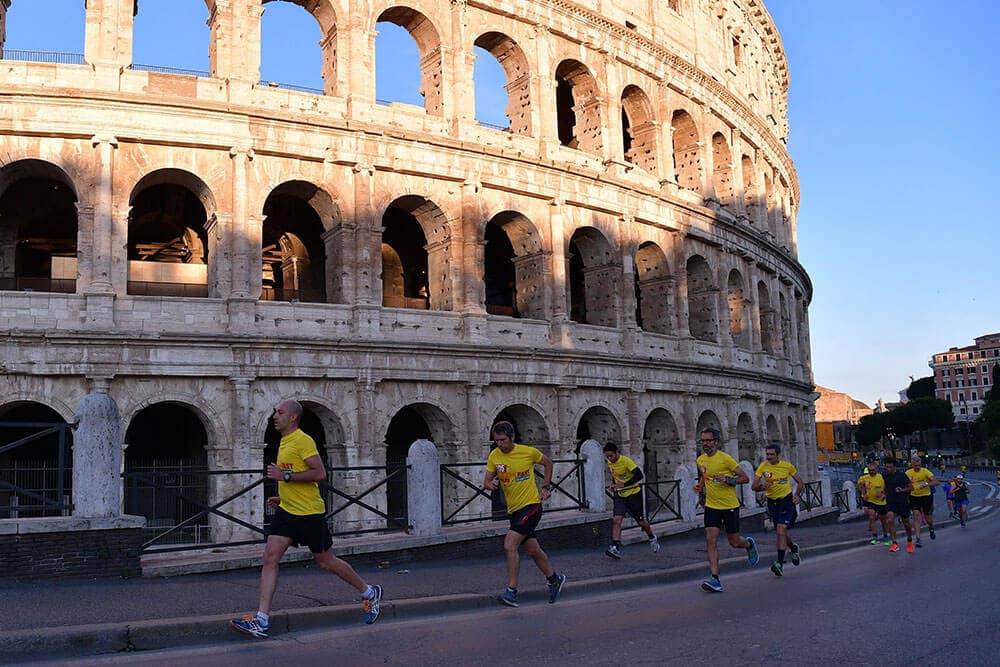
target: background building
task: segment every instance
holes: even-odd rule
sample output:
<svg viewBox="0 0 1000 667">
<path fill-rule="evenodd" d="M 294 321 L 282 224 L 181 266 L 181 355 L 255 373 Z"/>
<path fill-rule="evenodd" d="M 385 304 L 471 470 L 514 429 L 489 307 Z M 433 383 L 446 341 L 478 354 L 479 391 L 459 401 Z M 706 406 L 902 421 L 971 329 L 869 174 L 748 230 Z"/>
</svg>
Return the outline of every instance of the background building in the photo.
<svg viewBox="0 0 1000 667">
<path fill-rule="evenodd" d="M 817 441 L 820 462 L 828 461 L 841 462 L 849 460 L 849 452 L 855 449 L 854 430 L 862 417 L 873 414 L 873 410 L 863 403 L 844 393 L 816 385 L 816 391 L 819 395 L 815 404 Z M 839 456 L 833 452 L 845 453 Z"/>
<path fill-rule="evenodd" d="M 959 348 L 954 346 L 946 352 L 934 354 L 928 364 L 933 371 L 935 383 L 935 398 L 951 401 L 956 422 L 971 422 L 977 419 L 983 407 L 985 393 L 993 388 L 993 378 L 994 365 L 1000 362 L 1000 332 L 976 337 L 974 345 Z"/>
<path fill-rule="evenodd" d="M 197 477 L 196 472 L 259 471 L 277 443 L 268 418 L 278 399 L 295 396 L 307 407 L 303 425 L 320 443 L 337 489 L 366 494 L 374 514 L 356 507 L 333 520 L 340 531 L 394 529 L 407 523 L 405 459 L 415 439 L 431 440 L 443 464 L 485 461 L 491 423 L 511 419 L 521 439 L 558 459 L 573 459 L 583 441 L 615 442 L 645 466 L 649 480 L 674 479 L 694 462 L 698 430 L 720 427 L 725 448 L 740 459 L 756 461 L 763 442 L 780 442 L 807 479 L 816 478 L 808 320 L 812 286 L 796 255 L 797 174 L 785 148 L 788 69 L 775 25 L 759 0 L 636 2 L 626 0 L 441 2 L 417 0 L 383 9 L 361 0 L 300 2 L 322 28 L 324 91 L 304 91 L 260 80 L 261 0 L 208 1 L 210 72 L 194 73 L 132 64 L 134 0 L 88 1 L 83 55 L 6 52 L 0 78 L 0 328 L 0 421 L 73 422 L 85 397 L 105 396 L 121 452 L 96 452 L 124 465 L 123 509 L 166 528 L 249 484 L 252 474 Z M 425 105 L 379 104 L 374 95 L 374 37 L 380 21 L 408 29 L 419 49 Z M 492 53 L 506 71 L 509 127 L 491 128 L 473 119 L 473 46 Z M 82 487 L 95 451 L 71 453 L 73 514 L 81 515 L 94 480 Z M 0 466 L 53 465 L 59 445 L 4 452 Z M 213 518 L 184 527 L 182 540 L 225 539 L 240 530 Z M 259 486 L 226 509 L 252 526 L 264 520 Z M 142 493 L 128 483 L 146 473 L 174 480 L 184 496 Z M 444 505 L 460 506 L 466 488 L 446 479 Z M 479 500 L 463 510 L 470 518 L 490 516 Z"/>
</svg>

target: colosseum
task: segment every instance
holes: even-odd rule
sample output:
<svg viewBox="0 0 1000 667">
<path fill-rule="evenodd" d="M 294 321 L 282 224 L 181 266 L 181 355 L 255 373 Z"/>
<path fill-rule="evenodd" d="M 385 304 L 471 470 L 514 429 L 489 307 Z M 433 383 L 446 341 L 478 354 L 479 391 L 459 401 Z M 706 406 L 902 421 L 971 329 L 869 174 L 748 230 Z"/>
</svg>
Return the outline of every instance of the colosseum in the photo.
<svg viewBox="0 0 1000 667">
<path fill-rule="evenodd" d="M 305 407 L 304 428 L 317 438 L 331 471 L 331 500 L 349 506 L 330 520 L 339 534 L 413 533 L 412 504 L 441 485 L 437 534 L 461 521 L 490 523 L 490 502 L 470 489 L 481 481 L 492 422 L 509 419 L 523 441 L 559 460 L 568 491 L 553 505 L 578 510 L 588 503 L 571 477 L 585 441 L 614 442 L 643 465 L 650 484 L 690 478 L 700 428 L 719 427 L 727 452 L 756 466 L 766 442 L 780 442 L 808 482 L 817 480 L 807 311 L 813 289 L 796 251 L 797 175 L 786 148 L 788 69 L 777 27 L 760 0 L 288 0 L 312 16 L 322 35 L 322 91 L 261 81 L 261 20 L 268 0 L 207 0 L 210 71 L 195 73 L 133 65 L 135 0 L 88 0 L 82 55 L 4 51 L 0 72 L 0 435 L 0 520 L 23 523 L 32 517 L 145 518 L 145 534 L 172 529 L 173 544 L 236 540 L 265 520 L 259 471 L 276 444 L 270 410 L 283 397 L 297 397 Z M 422 106 L 375 99 L 376 30 L 387 23 L 406 29 L 419 50 Z M 506 127 L 476 121 L 473 70 L 476 47 L 496 59 L 506 75 Z M 440 480 L 408 481 L 408 453 L 418 439 L 443 468 Z M 60 427 L 94 418 L 104 439 Z M 12 0 L 0 0 L 0 45 L 15 40 L 4 25 Z M 576 511 L 558 518 L 571 524 L 608 516 Z"/>
</svg>

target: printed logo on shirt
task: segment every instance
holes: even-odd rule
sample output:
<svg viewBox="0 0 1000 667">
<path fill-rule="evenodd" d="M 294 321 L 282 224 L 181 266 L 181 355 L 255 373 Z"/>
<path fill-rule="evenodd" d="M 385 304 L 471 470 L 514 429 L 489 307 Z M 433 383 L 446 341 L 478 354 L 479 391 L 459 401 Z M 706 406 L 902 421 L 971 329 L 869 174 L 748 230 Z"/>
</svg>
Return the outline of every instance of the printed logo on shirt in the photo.
<svg viewBox="0 0 1000 667">
<path fill-rule="evenodd" d="M 520 482 L 526 481 L 530 479 L 530 471 L 519 471 L 515 473 L 515 477 L 514 479 L 515 483 Z"/>
<path fill-rule="evenodd" d="M 505 464 L 500 463 L 496 465 L 496 468 L 498 473 L 506 473 L 507 471 L 507 465 Z"/>
</svg>

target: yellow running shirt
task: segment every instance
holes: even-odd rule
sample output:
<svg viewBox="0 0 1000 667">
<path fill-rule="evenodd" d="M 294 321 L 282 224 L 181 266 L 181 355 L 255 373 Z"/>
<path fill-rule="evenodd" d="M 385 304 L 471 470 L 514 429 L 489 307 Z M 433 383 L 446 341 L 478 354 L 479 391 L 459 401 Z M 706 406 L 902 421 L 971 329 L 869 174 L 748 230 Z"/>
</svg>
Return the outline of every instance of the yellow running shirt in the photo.
<svg viewBox="0 0 1000 667">
<path fill-rule="evenodd" d="M 880 473 L 867 475 L 867 482 L 865 499 L 870 503 L 881 506 L 886 505 L 885 492 L 885 481 L 883 477 Z"/>
<path fill-rule="evenodd" d="M 534 478 L 534 465 L 541 462 L 543 455 L 537 448 L 516 444 L 509 454 L 504 454 L 498 446 L 492 450 L 487 461 L 487 471 L 494 473 L 498 478 L 506 500 L 508 513 L 512 514 L 521 508 L 540 502 L 540 496 Z"/>
<path fill-rule="evenodd" d="M 933 472 L 926 468 L 922 467 L 918 470 L 914 470 L 910 467 L 905 471 L 907 476 L 913 484 L 913 489 L 909 495 L 916 497 L 929 496 L 931 493 L 930 484 L 930 480 L 934 478 Z"/>
<path fill-rule="evenodd" d="M 723 482 L 717 482 L 712 479 L 715 475 L 735 476 L 738 464 L 732 457 L 718 449 L 715 454 L 711 456 L 704 454 L 699 455 L 696 461 L 701 478 L 704 484 L 706 496 L 705 507 L 713 509 L 732 509 L 740 507 L 735 487 Z"/>
<path fill-rule="evenodd" d="M 618 459 L 614 464 L 606 459 L 606 461 L 614 482 L 626 482 L 632 477 L 633 471 L 638 467 L 631 458 L 619 454 Z M 621 497 L 627 497 L 639 492 L 640 488 L 638 483 L 629 486 L 625 486 L 617 491 L 617 495 Z"/>
<path fill-rule="evenodd" d="M 789 461 L 779 460 L 776 465 L 766 461 L 760 464 L 754 475 L 771 482 L 771 486 L 766 489 L 765 494 L 768 499 L 776 500 L 792 494 L 790 479 L 797 474 L 797 469 Z"/>
<path fill-rule="evenodd" d="M 281 501 L 280 506 L 283 510 L 291 514 L 300 516 L 325 513 L 325 505 L 316 482 L 290 482 L 278 481 L 278 490 Z M 280 469 L 301 472 L 309 469 L 304 459 L 319 455 L 314 439 L 298 428 L 293 432 L 281 438 L 277 458 L 277 464 Z"/>
</svg>

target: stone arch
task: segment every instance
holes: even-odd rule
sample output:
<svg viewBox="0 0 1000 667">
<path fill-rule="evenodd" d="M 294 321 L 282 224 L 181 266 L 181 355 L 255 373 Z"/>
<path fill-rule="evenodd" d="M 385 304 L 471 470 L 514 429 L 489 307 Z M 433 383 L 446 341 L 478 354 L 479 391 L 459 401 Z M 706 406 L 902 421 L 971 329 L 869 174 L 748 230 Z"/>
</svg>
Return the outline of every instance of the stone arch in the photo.
<svg viewBox="0 0 1000 667">
<path fill-rule="evenodd" d="M 383 261 L 389 261 L 391 269 L 395 267 L 393 253 L 397 256 L 402 269 L 403 295 L 386 292 L 385 274 L 383 274 L 383 306 L 423 309 L 451 310 L 453 306 L 453 293 L 450 275 L 451 254 L 450 249 L 451 235 L 446 215 L 435 203 L 419 195 L 407 195 L 394 200 L 385 210 L 382 218 L 384 231 L 382 235 Z M 395 287 L 398 278 L 390 273 L 389 287 Z"/>
<path fill-rule="evenodd" d="M 644 473 L 652 482 L 670 479 L 673 472 L 677 467 L 685 462 L 684 449 L 676 421 L 671 413 L 665 408 L 659 407 L 652 410 L 647 416 L 643 430 L 643 451 L 645 459 Z"/>
<path fill-rule="evenodd" d="M 320 74 L 324 81 L 324 95 L 337 95 L 338 24 L 335 6 L 332 0 L 281 0 L 282 2 L 299 6 L 314 18 L 318 27 L 320 35 L 318 42 L 321 52 L 321 65 Z M 210 24 L 214 30 L 215 12 L 211 13 Z M 263 6 L 277 0 L 262 0 Z M 301 62 L 302 67 L 307 68 L 312 66 Z M 267 12 L 261 12 L 261 22 Z"/>
<path fill-rule="evenodd" d="M 781 444 L 782 440 L 783 440 L 779 423 L 774 414 L 768 414 L 765 423 L 766 441 L 765 445 L 774 443 Z"/>
<path fill-rule="evenodd" d="M 264 202 L 261 239 L 262 285 L 261 300 L 292 301 L 323 303 L 327 301 L 327 278 L 328 270 L 324 235 L 339 210 L 331 197 L 321 188 L 304 181 L 287 181 L 274 188 Z"/>
<path fill-rule="evenodd" d="M 762 280 L 758 282 L 757 291 L 757 298 L 758 316 L 760 324 L 761 348 L 766 352 L 774 354 L 776 348 L 774 314 L 774 310 L 770 296 L 770 291 L 765 281 Z"/>
<path fill-rule="evenodd" d="M 734 345 L 745 350 L 751 350 L 751 320 L 749 310 L 749 301 L 746 297 L 743 277 L 739 270 L 734 268 L 730 271 L 728 279 L 728 302 L 730 321 L 730 332 Z"/>
<path fill-rule="evenodd" d="M 639 245 L 634 256 L 634 282 L 636 301 L 636 322 L 641 329 L 655 333 L 666 334 L 672 333 L 671 313 L 672 293 L 672 278 L 666 255 L 656 243 L 648 241 Z"/>
<path fill-rule="evenodd" d="M 0 509 L 0 519 L 59 516 L 62 512 L 41 502 L 35 495 L 45 497 L 48 501 L 69 503 L 72 497 L 73 429 L 64 429 L 30 441 L 0 453 L 0 479 L 10 485 L 26 490 L 27 495 L 5 485 L 0 485 Z M 9 401 L 0 406 L 0 424 L 0 449 L 40 432 L 40 427 L 20 427 L 15 424 L 67 424 L 67 419 L 56 410 L 43 402 L 22 399 Z M 59 472 L 60 459 L 62 463 L 62 476 Z"/>
<path fill-rule="evenodd" d="M 718 342 L 719 326 L 719 320 L 717 310 L 717 302 L 718 288 L 715 282 L 713 273 L 706 259 L 700 255 L 692 255 L 687 261 L 686 267 L 687 279 L 688 317 L 689 330 L 693 338 L 710 342 Z"/>
<path fill-rule="evenodd" d="M 207 504 L 210 496 L 208 451 L 214 445 L 203 413 L 193 405 L 175 400 L 158 400 L 136 410 L 130 417 L 124 436 L 124 512 L 145 517 L 147 521 L 145 532 L 149 538 L 189 520 L 202 512 L 201 505 Z M 202 516 L 175 531 L 159 544 L 211 542 L 208 516 Z M 145 483 L 143 477 L 153 477 L 157 484 Z"/>
<path fill-rule="evenodd" d="M 77 212 L 78 197 L 75 186 L 66 172 L 59 166 L 42 160 L 22 159 L 0 167 L 0 290 L 26 290 L 71 293 L 76 291 L 79 222 Z"/>
<path fill-rule="evenodd" d="M 516 443 L 533 446 L 546 453 L 552 452 L 554 442 L 551 437 L 549 428 L 544 417 L 536 408 L 523 403 L 516 403 L 505 406 L 492 421 L 491 426 L 499 421 L 509 421 L 515 428 L 515 435 L 514 439 Z"/>
<path fill-rule="evenodd" d="M 621 268 L 612 245 L 601 231 L 593 227 L 581 227 L 574 232 L 569 242 L 568 248 L 570 312 L 572 320 L 578 323 L 609 327 L 619 327 L 619 303 Z"/>
<path fill-rule="evenodd" d="M 739 415 L 737 422 L 738 461 L 748 461 L 752 463 L 757 461 L 760 455 L 756 432 L 754 426 L 752 417 L 748 412 L 744 412 Z"/>
<path fill-rule="evenodd" d="M 690 114 L 684 110 L 676 110 L 673 114 L 671 122 L 675 177 L 680 188 L 697 192 L 701 192 L 703 187 L 703 171 L 700 141 L 696 123 Z"/>
<path fill-rule="evenodd" d="M 722 425 L 722 421 L 714 411 L 710 410 L 703 410 L 700 414 L 696 423 L 696 436 L 699 436 L 702 431 L 707 428 L 714 428 L 720 431 L 720 449 L 728 439 Z"/>
<path fill-rule="evenodd" d="M 629 85 L 624 88 L 621 99 L 622 114 L 623 156 L 625 161 L 634 164 L 648 173 L 654 175 L 658 173 L 656 142 L 658 134 L 658 125 L 655 121 L 650 100 L 646 94 L 639 86 Z"/>
<path fill-rule="evenodd" d="M 424 99 L 424 108 L 428 114 L 440 116 L 444 113 L 443 102 L 442 44 L 439 36 L 441 32 L 428 17 L 415 9 L 404 6 L 395 6 L 387 9 L 378 16 L 376 22 L 388 22 L 403 28 L 410 34 L 416 43 L 420 54 L 421 85 L 420 92 Z"/>
<path fill-rule="evenodd" d="M 713 182 L 716 199 L 724 206 L 733 206 L 735 195 L 732 170 L 732 155 L 727 141 L 722 133 L 715 133 L 712 138 L 713 162 Z"/>
<path fill-rule="evenodd" d="M 601 155 L 603 149 L 600 88 L 597 80 L 586 65 L 576 60 L 569 59 L 560 62 L 555 71 L 558 139 L 562 145 L 596 155 Z"/>
<path fill-rule="evenodd" d="M 602 445 L 610 443 L 617 444 L 624 452 L 625 448 L 620 425 L 618 418 L 608 408 L 601 406 L 593 406 L 586 409 L 579 419 L 577 425 L 575 438 L 576 440 L 575 451 L 579 452 L 580 447 L 585 440 L 593 439 Z"/>
<path fill-rule="evenodd" d="M 502 211 L 489 220 L 485 226 L 484 237 L 486 244 L 484 260 L 485 302 L 487 313 L 534 319 L 547 319 L 545 272 L 546 254 L 543 249 L 541 237 L 535 225 L 522 214 L 514 211 Z"/>
<path fill-rule="evenodd" d="M 386 513 L 398 522 L 407 524 L 407 489 L 405 472 L 406 460 L 410 447 L 415 440 L 424 439 L 433 443 L 440 453 L 442 462 L 452 462 L 456 454 L 457 444 L 454 424 L 445 412 L 438 406 L 425 402 L 414 402 L 401 407 L 392 417 L 387 425 L 384 438 L 386 474 L 392 475 L 385 485 Z"/>
<path fill-rule="evenodd" d="M 518 43 L 508 36 L 499 32 L 488 32 L 480 35 L 473 44 L 491 54 L 498 62 L 506 74 L 505 88 L 507 95 L 506 115 L 509 121 L 508 131 L 514 134 L 528 136 L 532 135 L 531 118 L 532 111 L 531 96 L 531 70 L 524 51 Z"/>
<path fill-rule="evenodd" d="M 128 294 L 157 296 L 212 296 L 216 290 L 210 279 L 210 244 L 215 240 L 207 233 L 210 222 L 214 223 L 216 208 L 215 198 L 208 186 L 198 177 L 187 171 L 166 167 L 147 174 L 134 187 L 129 197 L 130 210 L 128 218 Z"/>
</svg>

